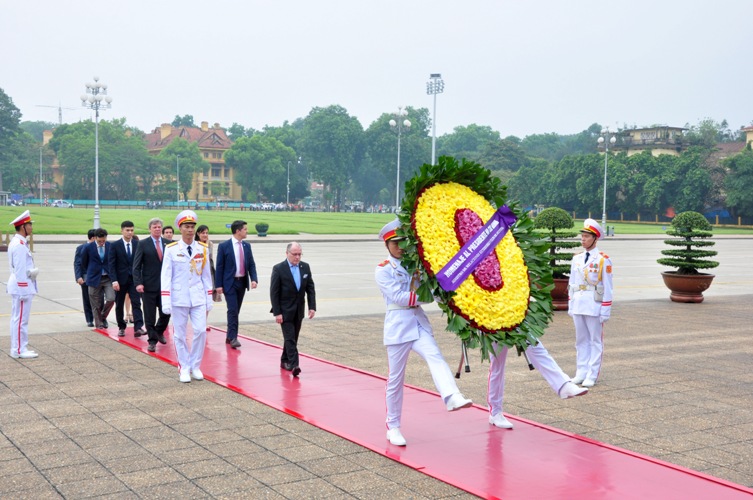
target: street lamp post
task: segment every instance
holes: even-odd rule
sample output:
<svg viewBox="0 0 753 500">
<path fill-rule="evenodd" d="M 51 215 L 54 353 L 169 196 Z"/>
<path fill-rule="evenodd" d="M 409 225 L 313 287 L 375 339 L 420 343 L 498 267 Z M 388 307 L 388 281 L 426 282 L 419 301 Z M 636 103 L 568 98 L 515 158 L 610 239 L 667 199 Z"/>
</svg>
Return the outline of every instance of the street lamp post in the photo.
<svg viewBox="0 0 753 500">
<path fill-rule="evenodd" d="M 603 229 L 606 230 L 606 222 L 607 218 L 606 213 L 606 204 L 607 182 L 607 170 L 608 160 L 609 144 L 614 145 L 616 141 L 615 133 L 609 131 L 608 127 L 601 130 L 601 134 L 597 141 L 599 146 L 603 145 L 605 149 L 604 174 L 603 202 L 602 225 Z"/>
<path fill-rule="evenodd" d="M 433 107 L 432 130 L 432 154 L 431 161 L 432 165 L 436 164 L 436 96 L 444 91 L 444 82 L 441 78 L 441 74 L 431 74 L 430 76 L 431 80 L 427 82 L 427 95 L 433 95 Z"/>
<path fill-rule="evenodd" d="M 176 154 L 176 178 L 177 198 L 177 202 L 179 206 L 180 200 L 180 194 L 179 173 L 179 162 L 180 156 Z"/>
<path fill-rule="evenodd" d="M 107 85 L 99 82 L 99 78 L 95 75 L 93 83 L 86 83 L 86 92 L 88 95 L 81 95 L 82 106 L 95 111 L 95 202 L 93 227 L 96 229 L 100 228 L 99 185 L 99 159 L 98 136 L 98 127 L 99 113 L 100 109 L 107 109 L 111 108 L 112 97 L 107 96 Z"/>
<path fill-rule="evenodd" d="M 43 206 L 43 182 L 42 178 L 43 174 L 43 149 L 44 148 L 40 147 L 39 166 L 40 169 L 39 174 L 39 190 L 40 202 L 40 206 Z"/>
<path fill-rule="evenodd" d="M 286 201 L 286 210 L 290 209 L 289 208 L 289 204 L 290 184 L 290 171 L 291 161 L 287 161 L 287 180 Z"/>
<path fill-rule="evenodd" d="M 400 181 L 400 161 L 401 139 L 402 128 L 410 129 L 411 123 L 408 119 L 402 120 L 408 114 L 407 110 L 401 107 L 398 107 L 398 111 L 394 118 L 389 121 L 389 123 L 392 128 L 397 130 L 397 165 L 395 209 L 399 209 Z"/>
</svg>

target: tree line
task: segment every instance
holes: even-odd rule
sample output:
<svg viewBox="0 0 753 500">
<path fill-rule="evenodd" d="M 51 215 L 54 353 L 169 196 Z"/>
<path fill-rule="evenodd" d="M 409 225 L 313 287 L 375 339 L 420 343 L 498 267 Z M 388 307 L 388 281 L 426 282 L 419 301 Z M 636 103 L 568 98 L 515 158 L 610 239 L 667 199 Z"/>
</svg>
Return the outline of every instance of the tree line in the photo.
<svg viewBox="0 0 753 500">
<path fill-rule="evenodd" d="M 360 201 L 365 205 L 394 205 L 397 170 L 397 132 L 389 125 L 395 114 L 386 112 L 365 128 L 340 105 L 313 108 L 306 117 L 258 130 L 234 123 L 225 130 L 234 144 L 225 154 L 225 163 L 236 170 L 235 181 L 242 187 L 243 201 L 297 202 L 308 196 L 312 180 L 323 184 L 326 206 L 342 207 L 348 202 Z M 679 156 L 652 156 L 647 152 L 629 157 L 623 153 L 608 156 L 607 211 L 632 213 L 695 210 L 726 207 L 738 215 L 753 217 L 753 163 L 749 150 L 719 162 L 714 154 L 717 143 L 743 141 L 740 131 L 731 130 L 725 120 L 719 123 L 707 118 L 695 125 L 688 125 L 684 140 L 689 147 Z M 571 211 L 601 213 L 604 156 L 596 149 L 601 126 L 595 123 L 578 134 L 565 135 L 550 133 L 503 137 L 489 126 L 473 124 L 459 127 L 437 138 L 437 154 L 477 161 L 508 185 L 510 196 L 529 206 L 558 206 Z M 86 199 L 94 197 L 94 124 L 89 121 L 59 126 L 44 122 L 21 122 L 21 113 L 0 88 L 0 177 L 6 190 L 33 194 L 39 185 L 39 155 L 42 151 L 43 175 L 48 178 L 53 154 L 57 157 L 65 178 L 62 189 L 66 198 Z M 128 126 L 125 119 L 100 120 L 99 166 L 100 198 L 117 200 L 144 199 L 169 201 L 175 198 L 178 175 L 182 199 L 190 192 L 193 173 L 209 170 L 196 145 L 178 138 L 156 156 L 147 154 L 143 131 Z M 400 186 L 431 158 L 431 117 L 427 108 L 406 107 L 410 127 L 401 129 Z M 193 115 L 175 116 L 173 126 L 194 126 Z M 47 148 L 41 148 L 41 132 L 55 127 L 54 137 Z M 223 194 L 221 183 L 212 183 L 212 195 Z"/>
</svg>

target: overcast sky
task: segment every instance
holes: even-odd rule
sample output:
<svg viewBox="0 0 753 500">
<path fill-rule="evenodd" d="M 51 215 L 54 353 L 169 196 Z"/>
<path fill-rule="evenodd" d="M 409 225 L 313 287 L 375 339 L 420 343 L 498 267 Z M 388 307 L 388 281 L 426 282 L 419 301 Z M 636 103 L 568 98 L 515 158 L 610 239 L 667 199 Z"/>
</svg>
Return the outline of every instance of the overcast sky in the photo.
<svg viewBox="0 0 753 500">
<path fill-rule="evenodd" d="M 473 123 L 490 126 L 505 136 L 552 132 L 574 134 L 597 122 L 610 127 L 695 124 L 702 119 L 727 120 L 733 130 L 753 122 L 753 2 L 749 0 L 517 1 L 431 0 L 289 0 L 136 0 L 95 2 L 76 0 L 0 0 L 0 85 L 27 119 L 57 122 L 60 104 L 66 124 L 89 118 L 92 112 L 81 109 L 80 96 L 95 75 L 108 85 L 114 104 L 100 115 L 106 119 L 125 117 L 128 123 L 147 132 L 179 115 L 192 114 L 195 120 L 229 126 L 234 122 L 257 129 L 307 116 L 312 107 L 340 104 L 366 128 L 383 113 L 397 111 L 398 106 L 433 107 L 425 87 L 431 73 L 442 73 L 446 90 L 437 97 L 437 135 Z"/>
</svg>

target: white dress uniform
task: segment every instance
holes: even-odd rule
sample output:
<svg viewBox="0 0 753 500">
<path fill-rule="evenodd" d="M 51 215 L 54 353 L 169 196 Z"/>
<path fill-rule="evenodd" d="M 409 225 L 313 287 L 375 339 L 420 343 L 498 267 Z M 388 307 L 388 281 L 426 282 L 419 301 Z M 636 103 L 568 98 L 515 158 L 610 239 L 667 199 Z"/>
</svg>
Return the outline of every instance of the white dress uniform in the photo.
<svg viewBox="0 0 753 500">
<path fill-rule="evenodd" d="M 7 249 L 10 273 L 6 288 L 7 294 L 11 295 L 12 304 L 10 322 L 10 355 L 15 358 L 29 358 L 38 357 L 35 352 L 27 349 L 28 339 L 28 326 L 33 296 L 38 293 L 36 278 L 38 270 L 34 267 L 33 257 L 28 245 L 26 237 L 16 232 Z M 20 216 L 14 220 L 11 225 L 17 226 L 31 221 L 28 209 Z"/>
<path fill-rule="evenodd" d="M 600 372 L 603 350 L 603 324 L 610 318 L 613 292 L 612 271 L 612 263 L 608 256 L 594 246 L 591 250 L 577 254 L 572 258 L 568 290 L 569 294 L 568 313 L 574 320 L 576 335 L 576 374 L 573 380 L 577 383 L 584 381 L 585 386 L 596 382 Z M 600 225 L 591 219 L 587 219 L 584 224 L 592 229 L 599 238 L 602 234 Z"/>
<path fill-rule="evenodd" d="M 411 349 L 418 354 L 427 362 L 435 385 L 443 400 L 446 401 L 459 391 L 452 373 L 434 339 L 430 323 L 418 301 L 415 291 L 411 289 L 411 277 L 398 260 L 392 256 L 377 267 L 375 273 L 376 281 L 384 298 L 387 309 L 384 325 L 384 342 L 388 355 L 389 372 L 386 388 L 386 407 L 387 411 L 386 422 L 388 429 L 399 428 L 401 424 L 405 370 Z"/>
<path fill-rule="evenodd" d="M 161 293 L 162 309 L 165 314 L 172 314 L 175 347 L 180 371 L 182 375 L 199 370 L 206 343 L 206 313 L 212 309 L 212 283 L 208 251 L 208 247 L 203 243 L 195 241 L 188 245 L 181 240 L 168 245 L 165 249 L 161 273 Z M 189 317 L 193 328 L 193 337 L 190 353 L 187 344 L 187 328 Z"/>
</svg>

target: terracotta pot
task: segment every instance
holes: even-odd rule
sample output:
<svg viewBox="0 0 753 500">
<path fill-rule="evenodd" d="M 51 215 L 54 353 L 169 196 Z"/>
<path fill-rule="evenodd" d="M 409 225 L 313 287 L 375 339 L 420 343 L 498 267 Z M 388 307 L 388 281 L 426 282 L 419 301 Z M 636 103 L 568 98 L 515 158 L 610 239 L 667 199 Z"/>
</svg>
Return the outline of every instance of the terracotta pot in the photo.
<svg viewBox="0 0 753 500">
<path fill-rule="evenodd" d="M 569 278 L 555 278 L 554 281 L 555 288 L 551 291 L 552 301 L 553 310 L 568 310 L 568 286 Z"/>
<path fill-rule="evenodd" d="M 702 292 L 708 289 L 716 275 L 704 273 L 689 275 L 678 274 L 676 271 L 661 272 L 665 285 L 671 290 L 670 299 L 675 302 L 690 303 L 701 303 L 704 299 Z"/>
</svg>

